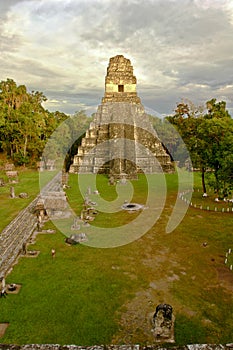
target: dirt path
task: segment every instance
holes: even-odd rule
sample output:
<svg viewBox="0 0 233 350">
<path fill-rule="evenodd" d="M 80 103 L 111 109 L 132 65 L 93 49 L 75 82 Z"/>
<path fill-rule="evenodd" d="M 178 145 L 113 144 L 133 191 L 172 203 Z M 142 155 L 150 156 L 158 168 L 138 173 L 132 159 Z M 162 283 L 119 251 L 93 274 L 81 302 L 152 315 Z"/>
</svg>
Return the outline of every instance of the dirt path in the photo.
<svg viewBox="0 0 233 350">
<path fill-rule="evenodd" d="M 154 256 L 149 248 L 146 258 L 143 259 L 143 264 L 151 270 L 151 280 L 147 288 L 136 291 L 134 298 L 123 305 L 117 316 L 119 319 L 120 330 L 112 339 L 112 344 L 140 344 L 151 345 L 156 343 L 152 331 L 152 319 L 156 306 L 161 303 L 167 303 L 172 305 L 175 314 L 180 313 L 188 317 L 201 316 L 197 307 L 193 309 L 184 302 L 174 297 L 172 288 L 175 283 L 179 283 L 180 279 L 187 276 L 190 271 L 186 270 L 185 266 L 179 264 L 179 258 L 178 254 L 169 252 L 169 248 L 164 248 Z M 220 258 L 214 264 L 210 261 L 208 268 L 211 269 L 213 277 L 211 281 L 210 286 L 224 289 L 224 293 L 230 297 L 233 290 L 233 273 L 224 266 Z M 195 275 L 190 275 L 190 280 L 194 282 L 198 277 Z M 189 293 L 189 289 L 193 285 L 187 285 L 187 293 Z M 161 279 L 161 269 L 165 271 Z M 203 324 L 206 322 L 206 319 L 202 318 Z M 170 265 L 168 270 L 163 267 Z M 133 278 L 137 276 L 130 276 Z"/>
</svg>

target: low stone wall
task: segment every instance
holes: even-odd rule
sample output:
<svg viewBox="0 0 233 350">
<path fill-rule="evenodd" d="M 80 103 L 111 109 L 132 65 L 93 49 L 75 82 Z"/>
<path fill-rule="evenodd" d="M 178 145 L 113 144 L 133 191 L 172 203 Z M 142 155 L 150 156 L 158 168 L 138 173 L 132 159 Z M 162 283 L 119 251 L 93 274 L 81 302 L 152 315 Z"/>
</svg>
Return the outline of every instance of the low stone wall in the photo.
<svg viewBox="0 0 233 350">
<path fill-rule="evenodd" d="M 35 205 L 36 199 L 32 203 L 18 214 L 18 216 L 1 232 L 0 237 L 0 265 L 1 275 L 4 276 L 14 263 L 22 250 L 22 246 L 29 238 L 34 230 L 36 226 L 37 220 L 36 216 L 32 212 L 33 206 Z"/>
<path fill-rule="evenodd" d="M 127 345 L 118 345 L 96 346 L 86 346 L 66 345 L 62 346 L 57 344 L 34 344 L 18 346 L 19 345 L 12 345 L 0 344 L 0 350 L 233 350 L 233 343 L 230 344 L 223 345 L 219 344 L 196 344 L 181 346 L 170 346 L 167 348 L 160 345 L 152 346 Z"/>
<path fill-rule="evenodd" d="M 19 212 L 19 214 L 12 221 L 0 234 L 0 277 L 5 276 L 10 270 L 12 266 L 16 261 L 22 250 L 22 246 L 27 242 L 33 233 L 37 225 L 38 220 L 33 210 L 38 200 L 39 196 L 31 202 L 26 208 Z M 61 187 L 61 173 L 58 173 L 43 189 L 40 194 L 45 195 L 50 191 L 60 191 Z"/>
</svg>

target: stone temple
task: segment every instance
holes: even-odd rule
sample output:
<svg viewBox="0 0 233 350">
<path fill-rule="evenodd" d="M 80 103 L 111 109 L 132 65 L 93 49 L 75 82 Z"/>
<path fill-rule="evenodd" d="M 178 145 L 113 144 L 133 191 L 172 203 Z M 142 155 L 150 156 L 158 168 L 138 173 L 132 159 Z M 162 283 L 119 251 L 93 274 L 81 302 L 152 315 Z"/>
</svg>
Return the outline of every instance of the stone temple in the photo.
<svg viewBox="0 0 233 350">
<path fill-rule="evenodd" d="M 130 61 L 121 54 L 111 58 L 107 70 L 107 74 L 105 80 L 105 94 L 90 126 L 78 149 L 78 153 L 74 157 L 73 163 L 70 168 L 70 173 L 98 173 L 107 174 L 116 178 L 120 178 L 124 176 L 130 179 L 137 178 L 137 174 L 143 172 L 146 174 L 162 172 L 173 172 L 174 168 L 171 158 L 166 149 L 160 141 L 138 96 L 136 90 L 136 78 L 133 73 L 133 68 Z"/>
</svg>

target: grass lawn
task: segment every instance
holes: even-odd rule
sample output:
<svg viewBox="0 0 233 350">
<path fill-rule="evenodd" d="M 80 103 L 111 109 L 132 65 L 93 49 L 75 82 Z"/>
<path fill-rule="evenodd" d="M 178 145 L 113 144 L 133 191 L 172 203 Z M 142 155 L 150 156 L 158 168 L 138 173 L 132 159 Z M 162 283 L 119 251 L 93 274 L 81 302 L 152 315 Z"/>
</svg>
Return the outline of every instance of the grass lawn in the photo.
<svg viewBox="0 0 233 350">
<path fill-rule="evenodd" d="M 18 182 L 13 184 L 9 182 L 6 176 L 4 171 L 0 171 L 0 177 L 4 179 L 5 183 L 5 186 L 0 188 L 1 209 L 0 214 L 0 230 L 1 230 L 10 223 L 13 218 L 17 216 L 18 212 L 24 208 L 38 195 L 40 190 L 40 186 L 43 186 L 54 176 L 55 172 L 46 171 L 41 179 L 39 173 L 32 169 L 20 168 L 18 171 Z M 16 198 L 12 199 L 10 197 L 10 187 L 14 187 L 15 194 Z M 18 197 L 21 192 L 25 192 L 28 194 L 28 198 L 24 199 Z"/>
<path fill-rule="evenodd" d="M 166 175 L 168 191 L 165 205 L 159 220 L 145 235 L 129 244 L 114 248 L 95 248 L 85 245 L 67 246 L 64 241 L 64 235 L 58 231 L 54 234 L 39 234 L 35 243 L 29 248 L 41 251 L 37 258 L 20 258 L 18 263 L 7 277 L 7 283 L 18 283 L 22 285 L 18 295 L 9 294 L 6 299 L 0 299 L 0 322 L 9 322 L 10 324 L 4 336 L 0 339 L 0 343 L 53 343 L 86 345 L 119 343 L 153 344 L 150 321 L 156 306 L 160 303 L 168 303 L 172 305 L 175 317 L 175 334 L 176 344 L 205 343 L 225 343 L 232 342 L 233 326 L 233 302 L 232 298 L 233 284 L 233 273 L 224 263 L 226 251 L 232 247 L 233 214 L 202 210 L 190 207 L 180 225 L 173 232 L 166 234 L 165 229 L 177 197 L 177 186 L 176 175 Z M 99 212 L 93 225 L 112 228 L 117 225 L 122 225 L 140 215 L 123 212 L 112 214 Z M 79 214 L 82 207 L 83 200 L 80 196 L 75 175 L 70 175 L 70 189 L 66 190 L 70 205 Z M 103 176 L 98 176 L 96 186 L 106 201 L 114 201 L 117 197 L 115 186 L 109 186 L 107 178 Z M 144 204 L 147 190 L 145 179 L 142 175 L 138 181 L 133 181 L 134 193 L 132 201 Z M 6 195 L 3 202 L 2 219 L 12 201 Z M 200 176 L 195 173 L 195 185 L 200 186 Z M 52 259 L 50 252 L 53 247 L 56 251 L 56 258 Z M 35 184 L 37 175 L 31 174 L 31 183 Z M 53 223 L 47 222 L 44 228 L 54 228 Z M 26 186 L 24 191 L 33 193 Z M 161 181 L 158 175 L 154 181 Z M 86 176 L 87 186 L 89 180 Z M 25 173 L 25 178 L 30 175 Z"/>
<path fill-rule="evenodd" d="M 0 177 L 4 179 L 5 183 L 5 187 L 0 187 L 1 208 L 0 215 L 0 230 L 7 226 L 14 217 L 17 216 L 18 212 L 27 206 L 36 196 L 39 192 L 39 180 L 38 173 L 33 170 L 24 169 L 20 169 L 19 172 L 18 183 L 13 184 L 9 182 L 3 171 L 0 171 Z M 11 199 L 10 196 L 10 187 L 14 186 L 15 194 L 17 198 Z M 28 194 L 28 198 L 24 199 L 19 198 L 18 195 L 23 192 L 25 192 Z"/>
<path fill-rule="evenodd" d="M 227 252 L 227 262 L 226 263 L 227 267 L 231 268 L 231 265 L 233 268 L 233 255 L 232 248 L 231 248 L 231 252 L 229 252 L 231 253 Z M 233 245 L 232 243 L 231 247 L 233 246 Z"/>
<path fill-rule="evenodd" d="M 192 195 L 192 204 L 196 206 L 198 208 L 202 207 L 202 209 L 216 211 L 227 211 L 227 208 L 230 212 L 233 211 L 233 203 L 231 202 L 225 202 L 224 200 L 214 201 L 217 197 L 216 193 L 211 188 L 207 187 L 207 197 L 202 197 L 203 193 L 201 183 L 200 173 L 194 173 L 195 182 L 194 191 Z M 185 199 L 185 194 L 184 197 Z"/>
</svg>

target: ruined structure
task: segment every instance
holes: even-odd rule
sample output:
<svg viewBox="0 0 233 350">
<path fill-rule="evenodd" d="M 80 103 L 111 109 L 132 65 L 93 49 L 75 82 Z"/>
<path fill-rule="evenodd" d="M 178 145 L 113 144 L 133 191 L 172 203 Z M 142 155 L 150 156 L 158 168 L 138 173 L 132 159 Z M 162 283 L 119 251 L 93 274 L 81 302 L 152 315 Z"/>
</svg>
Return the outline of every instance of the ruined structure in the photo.
<svg viewBox="0 0 233 350">
<path fill-rule="evenodd" d="M 152 331 L 154 335 L 155 339 L 156 342 L 169 343 L 171 343 L 175 342 L 174 337 L 174 317 L 172 311 L 172 307 L 168 304 L 159 304 L 156 308 L 156 310 L 153 316 L 153 327 Z"/>
<path fill-rule="evenodd" d="M 117 56 L 110 59 L 109 65 L 107 69 L 107 74 L 105 78 L 105 95 L 103 99 L 102 98 L 102 103 L 113 102 L 123 102 L 140 104 L 141 103 L 140 99 L 137 95 L 136 88 L 136 78 L 133 74 L 133 68 L 129 59 L 124 58 L 121 54 Z"/>
<path fill-rule="evenodd" d="M 84 137 L 69 171 L 73 173 L 104 173 L 119 178 L 123 175 L 130 179 L 137 178 L 137 174 L 141 172 L 147 173 L 166 172 L 173 172 L 173 166 L 171 159 L 165 148 L 158 138 L 141 103 L 136 91 L 136 78 L 133 74 L 133 68 L 130 61 L 120 54 L 110 59 L 105 80 L 105 94 L 92 122 Z"/>
<path fill-rule="evenodd" d="M 195 344 L 180 346 L 173 346 L 169 345 L 169 347 L 158 345 L 151 345 L 147 346 L 135 344 L 125 345 L 126 344 L 120 345 L 96 345 L 90 346 L 70 345 L 48 344 L 34 344 L 20 345 L 4 344 L 0 344 L 0 350 L 143 350 L 147 349 L 154 350 L 232 350 L 232 343 L 224 345 L 220 344 Z"/>
</svg>

